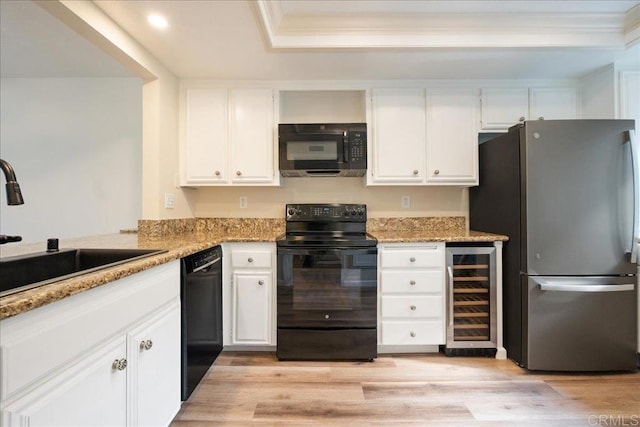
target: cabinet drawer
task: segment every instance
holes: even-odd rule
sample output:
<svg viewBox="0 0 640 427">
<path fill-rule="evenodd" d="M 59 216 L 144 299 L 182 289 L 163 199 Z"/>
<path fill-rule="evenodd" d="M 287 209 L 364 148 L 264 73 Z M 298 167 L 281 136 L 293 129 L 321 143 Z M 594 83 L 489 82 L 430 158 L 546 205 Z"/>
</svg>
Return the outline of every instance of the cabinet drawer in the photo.
<svg viewBox="0 0 640 427">
<path fill-rule="evenodd" d="M 444 273 L 442 270 L 434 271 L 425 271 L 408 270 L 404 271 L 382 271 L 381 276 L 381 292 L 386 294 L 389 293 L 409 293 L 413 294 L 422 293 L 435 293 L 442 295 L 444 287 Z"/>
<path fill-rule="evenodd" d="M 381 260 L 381 264 L 382 268 L 392 268 L 396 267 L 405 268 L 444 268 L 445 259 L 443 250 L 437 246 L 432 249 L 414 249 L 410 248 L 404 249 L 386 249 L 382 251 Z"/>
<path fill-rule="evenodd" d="M 383 321 L 381 324 L 381 345 L 439 345 L 445 343 L 444 336 L 444 327 L 441 321 L 402 322 L 394 321 Z"/>
<path fill-rule="evenodd" d="M 435 318 L 441 320 L 443 317 L 443 302 L 442 297 L 438 296 L 383 296 L 381 299 L 381 314 L 383 318 L 392 317 L 412 319 L 410 318 Z"/>
<path fill-rule="evenodd" d="M 265 250 L 233 250 L 231 254 L 232 268 L 271 268 L 272 260 L 271 251 Z"/>
</svg>

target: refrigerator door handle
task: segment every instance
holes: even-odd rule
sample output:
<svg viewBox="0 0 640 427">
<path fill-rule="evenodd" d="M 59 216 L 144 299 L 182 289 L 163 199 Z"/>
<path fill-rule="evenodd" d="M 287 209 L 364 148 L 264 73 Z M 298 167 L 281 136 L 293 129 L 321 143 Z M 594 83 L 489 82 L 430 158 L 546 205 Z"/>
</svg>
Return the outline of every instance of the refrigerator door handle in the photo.
<svg viewBox="0 0 640 427">
<path fill-rule="evenodd" d="M 633 205 L 634 214 L 633 215 L 633 227 L 632 244 L 630 252 L 630 263 L 637 263 L 638 247 L 640 240 L 640 209 L 639 205 L 640 201 L 640 172 L 638 162 L 638 157 L 640 153 L 638 150 L 636 135 L 634 130 L 632 129 L 627 131 L 628 137 L 628 141 L 630 144 L 632 161 L 633 183 L 633 190 L 634 194 Z"/>
<path fill-rule="evenodd" d="M 632 291 L 636 288 L 634 284 L 605 285 L 586 285 L 578 283 L 557 283 L 549 282 L 539 284 L 540 290 L 545 291 L 579 292 L 609 292 Z"/>
</svg>

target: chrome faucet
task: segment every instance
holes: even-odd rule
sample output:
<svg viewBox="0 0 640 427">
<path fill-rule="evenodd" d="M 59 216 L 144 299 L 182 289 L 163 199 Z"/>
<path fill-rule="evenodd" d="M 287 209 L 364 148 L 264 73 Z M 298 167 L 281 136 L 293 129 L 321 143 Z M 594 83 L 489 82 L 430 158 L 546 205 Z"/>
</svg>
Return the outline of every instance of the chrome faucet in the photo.
<svg viewBox="0 0 640 427">
<path fill-rule="evenodd" d="M 0 159 L 0 167 L 5 175 L 6 183 L 7 201 L 8 205 L 22 205 L 24 202 L 20 188 L 16 178 L 15 173 L 11 165 L 4 160 Z M 0 244 L 3 244 L 11 242 L 18 242 L 22 240 L 22 236 L 14 236 L 0 235 Z"/>
</svg>

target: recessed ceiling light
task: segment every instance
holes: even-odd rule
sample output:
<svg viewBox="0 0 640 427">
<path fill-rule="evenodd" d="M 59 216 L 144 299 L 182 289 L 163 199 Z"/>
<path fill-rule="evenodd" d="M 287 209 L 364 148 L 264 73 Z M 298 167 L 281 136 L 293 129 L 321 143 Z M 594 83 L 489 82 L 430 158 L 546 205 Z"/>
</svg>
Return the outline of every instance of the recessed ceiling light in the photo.
<svg viewBox="0 0 640 427">
<path fill-rule="evenodd" d="M 166 29 L 168 26 L 168 22 L 166 18 L 160 15 L 156 14 L 150 14 L 147 19 L 150 24 L 155 27 L 161 29 Z"/>
</svg>

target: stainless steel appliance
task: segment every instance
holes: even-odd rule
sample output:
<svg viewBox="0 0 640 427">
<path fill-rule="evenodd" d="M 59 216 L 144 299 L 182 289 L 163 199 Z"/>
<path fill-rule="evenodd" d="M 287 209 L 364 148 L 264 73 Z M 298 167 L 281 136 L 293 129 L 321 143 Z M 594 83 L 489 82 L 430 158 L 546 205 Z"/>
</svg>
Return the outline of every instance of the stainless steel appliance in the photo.
<svg viewBox="0 0 640 427">
<path fill-rule="evenodd" d="M 333 123 L 331 124 L 279 124 L 278 128 L 279 144 L 279 168 L 282 176 L 289 177 L 312 176 L 348 176 L 353 177 L 362 176 L 366 173 L 367 163 L 367 135 L 365 123 L 355 123 L 339 124 Z"/>
<path fill-rule="evenodd" d="M 183 401 L 188 399 L 191 394 L 223 348 L 222 329 L 222 250 L 220 245 L 186 257 L 182 259 L 181 302 L 182 334 L 181 347 L 182 377 L 181 396 Z"/>
<path fill-rule="evenodd" d="M 636 255 L 638 240 L 638 159 L 633 120 L 584 120 L 548 121 L 526 121 L 509 129 L 508 133 L 479 145 L 480 186 L 469 190 L 470 228 L 509 235 L 510 240 L 504 246 L 503 304 L 504 308 L 504 343 L 509 357 L 522 366 L 534 370 L 596 371 L 601 370 L 636 370 L 637 326 L 637 274 Z"/>
<path fill-rule="evenodd" d="M 377 355 L 377 241 L 366 234 L 366 206 L 353 204 L 288 204 L 286 208 L 286 233 L 277 239 L 277 356 L 280 360 L 349 359 L 373 360 Z"/>
<path fill-rule="evenodd" d="M 497 345 L 496 271 L 496 250 L 494 246 L 478 247 L 459 246 L 455 244 L 448 244 L 446 250 L 447 272 L 447 333 L 445 349 L 445 354 L 449 356 L 462 355 L 476 355 L 495 356 Z"/>
</svg>

